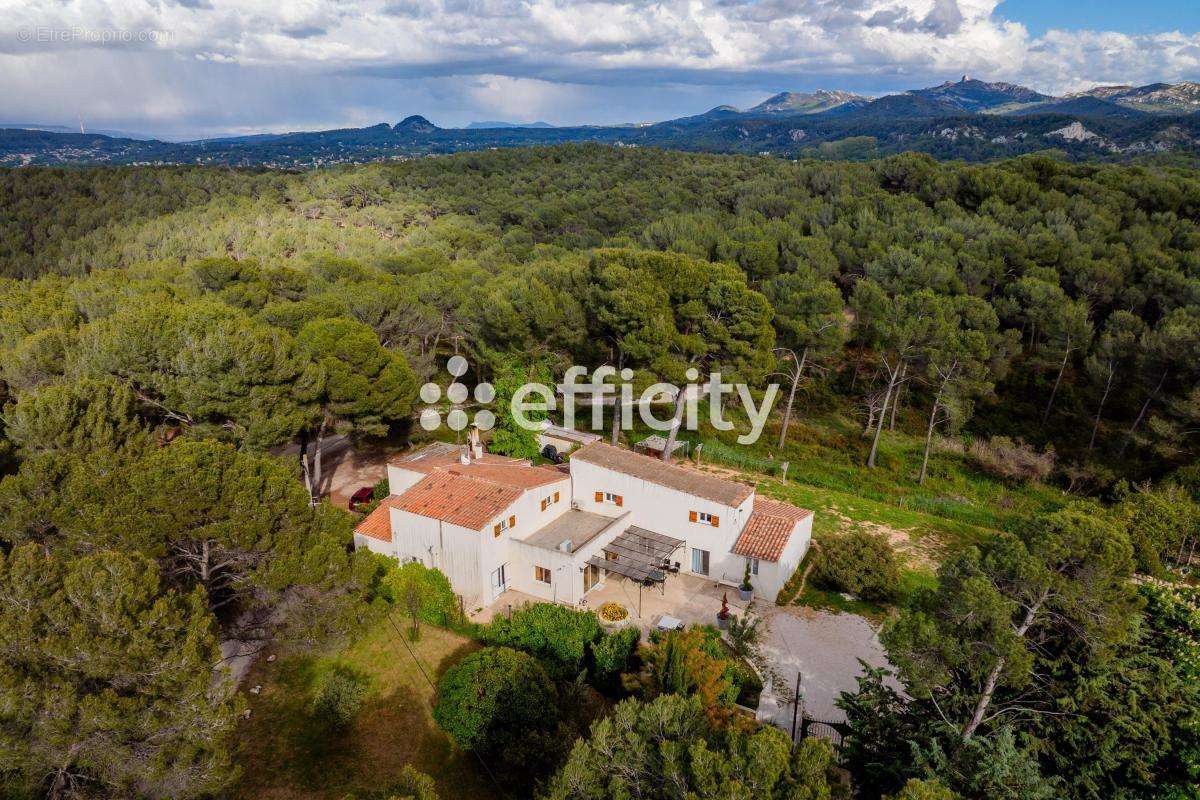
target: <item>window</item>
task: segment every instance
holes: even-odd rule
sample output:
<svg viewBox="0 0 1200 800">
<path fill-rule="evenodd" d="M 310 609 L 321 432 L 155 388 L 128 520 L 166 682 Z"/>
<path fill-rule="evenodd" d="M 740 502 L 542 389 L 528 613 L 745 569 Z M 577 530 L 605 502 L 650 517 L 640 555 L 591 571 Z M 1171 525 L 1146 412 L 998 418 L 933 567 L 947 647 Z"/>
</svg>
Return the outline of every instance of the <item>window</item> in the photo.
<svg viewBox="0 0 1200 800">
<path fill-rule="evenodd" d="M 692 572 L 696 574 L 705 575 L 709 575 L 709 551 L 693 548 L 692 551 Z"/>
<path fill-rule="evenodd" d="M 689 521 L 695 523 L 707 524 L 715 527 L 719 525 L 719 516 L 706 512 L 693 511 L 689 511 Z"/>
<path fill-rule="evenodd" d="M 619 507 L 623 505 L 623 497 L 614 493 L 597 491 L 595 494 L 595 502 L 600 503 L 612 503 Z"/>
<path fill-rule="evenodd" d="M 560 496 L 560 492 L 555 492 L 552 494 L 547 496 L 541 500 L 541 510 L 544 511 L 550 506 L 559 502 Z"/>
<path fill-rule="evenodd" d="M 502 532 L 515 527 L 515 516 L 511 516 L 506 519 L 503 519 L 493 527 L 494 537 L 499 537 Z"/>
<path fill-rule="evenodd" d="M 755 558 L 748 558 L 750 569 L 750 573 L 755 576 L 758 576 L 759 572 L 759 559 Z"/>
<path fill-rule="evenodd" d="M 539 582 L 549 584 L 552 582 L 550 569 L 540 566 L 535 566 L 535 579 Z"/>
</svg>

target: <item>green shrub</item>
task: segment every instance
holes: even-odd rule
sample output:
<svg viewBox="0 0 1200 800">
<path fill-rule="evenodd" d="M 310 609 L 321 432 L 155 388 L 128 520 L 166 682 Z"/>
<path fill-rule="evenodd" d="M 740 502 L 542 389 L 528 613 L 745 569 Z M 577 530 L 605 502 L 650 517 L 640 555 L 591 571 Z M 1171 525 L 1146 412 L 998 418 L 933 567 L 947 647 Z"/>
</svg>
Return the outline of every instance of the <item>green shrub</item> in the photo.
<svg viewBox="0 0 1200 800">
<path fill-rule="evenodd" d="M 603 632 L 595 613 L 578 611 L 557 604 L 540 603 L 520 607 L 507 618 L 499 617 L 480 630 L 480 639 L 486 644 L 499 647 L 511 647 L 531 654 L 543 660 L 554 676 L 560 678 L 573 678 L 584 666 L 590 646 L 602 638 Z"/>
<path fill-rule="evenodd" d="M 488 647 L 470 655 L 446 672 L 439 684 L 433 715 L 438 725 L 459 747 L 476 752 L 496 765 L 501 772 L 528 779 L 552 765 L 559 748 L 552 739 L 558 720 L 556 691 L 546 671 L 532 656 L 507 647 Z"/>
<path fill-rule="evenodd" d="M 352 723 L 360 711 L 369 690 L 369 683 L 367 678 L 346 665 L 336 665 L 321 677 L 311 704 L 311 710 L 314 717 L 331 726 L 338 728 L 345 727 Z"/>
<path fill-rule="evenodd" d="M 384 788 L 345 795 L 340 800 L 439 800 L 434 780 L 429 776 L 417 770 L 410 765 L 405 765 L 401 771 L 398 778 Z"/>
<path fill-rule="evenodd" d="M 391 602 L 411 616 L 414 611 L 418 621 L 442 627 L 448 627 L 458 622 L 460 617 L 458 601 L 447 577 L 437 569 L 429 568 L 417 562 L 410 562 L 393 568 L 384 581 Z"/>
<path fill-rule="evenodd" d="M 621 687 L 621 674 L 635 669 L 633 663 L 640 639 L 640 630 L 635 627 L 626 627 L 616 632 L 604 636 L 592 645 L 593 659 L 593 683 L 597 688 L 610 693 L 619 691 Z"/>
<path fill-rule="evenodd" d="M 1130 541 L 1133 546 L 1136 566 L 1139 571 L 1153 575 L 1161 575 L 1165 572 L 1164 564 L 1174 563 L 1187 553 L 1200 525 L 1200 508 L 1187 491 L 1177 485 L 1169 485 L 1164 488 L 1155 490 L 1143 489 L 1128 496 L 1120 505 L 1119 511 L 1126 521 Z"/>
<path fill-rule="evenodd" d="M 886 601 L 895 598 L 899 583 L 899 570 L 893 548 L 884 535 L 857 529 L 851 533 L 823 540 L 810 577 L 818 586 L 852 594 L 869 601 Z"/>
</svg>

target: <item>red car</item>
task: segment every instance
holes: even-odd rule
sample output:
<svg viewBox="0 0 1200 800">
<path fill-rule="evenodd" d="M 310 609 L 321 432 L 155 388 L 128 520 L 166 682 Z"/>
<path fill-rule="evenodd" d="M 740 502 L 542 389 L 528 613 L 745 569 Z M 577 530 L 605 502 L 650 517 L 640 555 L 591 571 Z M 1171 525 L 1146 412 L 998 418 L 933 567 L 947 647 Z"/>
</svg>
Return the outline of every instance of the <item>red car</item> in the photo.
<svg viewBox="0 0 1200 800">
<path fill-rule="evenodd" d="M 349 500 L 348 505 L 349 510 L 354 511 L 360 506 L 371 501 L 374 490 L 374 486 L 364 486 L 353 493 Z"/>
</svg>

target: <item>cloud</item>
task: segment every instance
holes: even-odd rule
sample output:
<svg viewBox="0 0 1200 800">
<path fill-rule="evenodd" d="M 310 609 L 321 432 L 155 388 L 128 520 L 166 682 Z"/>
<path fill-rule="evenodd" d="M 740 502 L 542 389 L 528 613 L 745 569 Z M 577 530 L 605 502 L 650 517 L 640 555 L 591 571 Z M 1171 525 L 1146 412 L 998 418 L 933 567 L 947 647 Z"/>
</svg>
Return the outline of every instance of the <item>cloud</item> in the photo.
<svg viewBox="0 0 1200 800">
<path fill-rule="evenodd" d="M 157 131 L 202 132 L 224 126 L 273 129 L 397 119 L 405 113 L 424 113 L 442 124 L 460 124 L 481 116 L 559 122 L 614 122 L 694 113 L 717 103 L 751 103 L 776 90 L 826 87 L 876 93 L 937 83 L 960 74 L 1015 81 L 1055 94 L 1099 82 L 1175 80 L 1200 73 L 1200 35 L 1176 33 L 1134 35 L 1115 31 L 1052 31 L 1034 39 L 1023 25 L 1006 20 L 997 0 L 342 0 L 78 0 L 53 4 L 38 0 L 0 0 L 8 33 L 0 37 L 0 92 L 9 118 L 51 123 L 83 112 L 108 126 L 145 124 Z M 31 31 L 75 32 L 65 36 L 18 36 Z"/>
</svg>

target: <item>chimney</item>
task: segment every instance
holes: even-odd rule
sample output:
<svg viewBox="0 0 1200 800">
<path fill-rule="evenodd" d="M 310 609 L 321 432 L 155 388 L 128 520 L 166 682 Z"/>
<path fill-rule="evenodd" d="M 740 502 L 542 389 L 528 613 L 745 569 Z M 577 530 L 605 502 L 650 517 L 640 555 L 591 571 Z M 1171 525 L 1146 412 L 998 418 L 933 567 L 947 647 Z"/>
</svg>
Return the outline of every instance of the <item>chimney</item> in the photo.
<svg viewBox="0 0 1200 800">
<path fill-rule="evenodd" d="M 460 463 L 465 466 L 470 464 L 471 460 L 469 448 L 463 448 L 460 454 Z"/>
<path fill-rule="evenodd" d="M 482 459 L 483 452 L 483 448 L 478 427 L 473 425 L 470 430 L 469 435 L 469 444 L 471 456 L 476 460 Z"/>
</svg>

